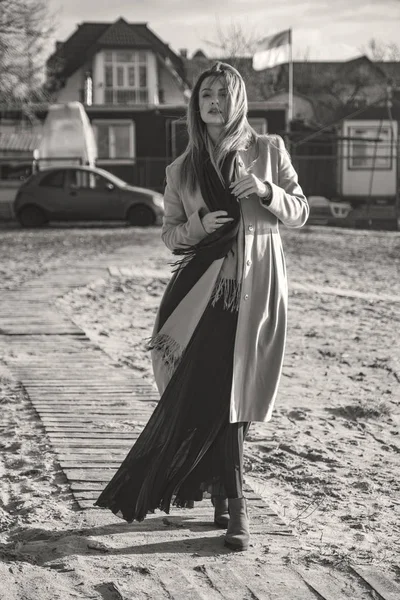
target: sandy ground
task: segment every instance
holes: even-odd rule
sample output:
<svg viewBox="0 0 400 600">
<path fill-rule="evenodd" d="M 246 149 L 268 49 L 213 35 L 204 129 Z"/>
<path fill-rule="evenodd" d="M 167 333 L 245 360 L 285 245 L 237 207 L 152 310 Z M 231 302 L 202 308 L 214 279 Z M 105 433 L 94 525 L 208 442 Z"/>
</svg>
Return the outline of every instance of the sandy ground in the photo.
<svg viewBox="0 0 400 600">
<path fill-rule="evenodd" d="M 400 579 L 396 556 L 400 549 L 399 508 L 400 346 L 397 339 L 400 323 L 400 303 L 291 291 L 287 352 L 277 408 L 270 424 L 253 424 L 245 449 L 246 480 L 299 532 L 300 548 L 290 560 L 344 567 L 350 562 L 377 565 L 390 570 L 392 577 Z M 57 538 L 57 528 L 72 529 L 78 534 L 64 537 L 70 555 L 90 552 L 90 535 L 83 545 L 78 528 L 88 525 L 83 514 L 75 511 L 64 479 L 24 391 L 3 364 L 0 376 L 1 429 L 0 554 L 5 559 L 0 568 L 0 577 L 9 582 L 7 600 L 36 597 L 26 592 L 38 579 L 42 598 L 105 597 L 94 591 L 93 573 L 77 580 L 76 569 L 57 556 L 60 546 L 43 545 L 34 530 L 40 524 Z M 113 360 L 152 382 L 150 359 L 142 341 L 151 334 L 156 310 L 169 276 L 169 254 L 158 241 L 159 230 L 150 230 L 140 234 L 140 244 L 149 244 L 149 256 L 163 274 L 159 278 L 143 275 L 133 260 L 131 269 L 72 292 L 57 301 L 58 308 L 70 316 Z M 284 230 L 283 237 L 290 282 L 327 286 L 376 294 L 400 295 L 400 234 L 312 228 L 297 231 Z M 133 244 L 138 240 L 130 228 L 108 229 L 64 229 L 28 233 L 8 230 L 0 240 L 1 287 L 10 289 L 48 269 L 74 265 L 78 261 Z M 112 569 L 107 556 L 101 555 L 102 567 Z"/>
</svg>

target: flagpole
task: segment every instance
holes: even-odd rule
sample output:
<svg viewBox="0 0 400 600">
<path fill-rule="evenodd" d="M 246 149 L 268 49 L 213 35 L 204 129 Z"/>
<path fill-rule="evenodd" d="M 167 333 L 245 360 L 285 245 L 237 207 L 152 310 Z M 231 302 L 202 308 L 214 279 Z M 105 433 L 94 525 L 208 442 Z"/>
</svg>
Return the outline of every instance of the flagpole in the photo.
<svg viewBox="0 0 400 600">
<path fill-rule="evenodd" d="M 292 29 L 289 29 L 289 73 L 288 96 L 288 112 L 289 130 L 290 128 L 290 124 L 293 119 L 293 61 L 292 38 Z"/>
</svg>

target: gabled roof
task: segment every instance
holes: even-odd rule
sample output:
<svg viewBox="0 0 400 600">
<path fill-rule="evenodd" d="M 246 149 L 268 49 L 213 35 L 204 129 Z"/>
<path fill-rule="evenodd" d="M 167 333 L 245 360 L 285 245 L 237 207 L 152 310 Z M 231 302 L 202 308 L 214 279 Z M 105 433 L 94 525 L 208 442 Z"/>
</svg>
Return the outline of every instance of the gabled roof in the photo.
<svg viewBox="0 0 400 600">
<path fill-rule="evenodd" d="M 126 47 L 151 48 L 152 46 L 149 41 L 145 39 L 139 30 L 138 24 L 134 27 L 128 24 L 125 20 L 121 18 L 106 29 L 96 41 L 96 45 L 100 47 Z"/>
<path fill-rule="evenodd" d="M 70 76 L 98 51 L 104 48 L 123 48 L 152 49 L 165 60 L 169 59 L 180 76 L 184 78 L 184 71 L 182 59 L 166 44 L 148 28 L 147 23 L 129 23 L 120 17 L 115 23 L 87 22 L 79 24 L 77 29 L 64 43 L 58 43 L 56 51 L 48 58 L 47 65 L 49 69 L 59 64 L 58 77 L 65 78 Z"/>
<path fill-rule="evenodd" d="M 37 133 L 27 132 L 22 132 L 18 133 L 0 133 L 0 152 L 32 152 L 37 147 L 39 143 L 41 138 L 41 134 Z"/>
<path fill-rule="evenodd" d="M 361 56 L 348 61 L 293 61 L 293 75 L 295 86 L 297 81 L 309 81 L 311 86 L 308 96 L 313 96 L 312 82 L 325 77 L 328 73 L 331 78 L 337 78 L 343 81 L 361 71 L 371 74 L 372 79 L 385 86 L 389 78 L 393 79 L 395 86 L 400 87 L 400 62 L 372 62 L 367 56 Z M 202 55 L 195 58 L 185 60 L 186 76 L 187 80 L 192 87 L 202 71 L 207 69 L 218 60 L 233 64 L 240 72 L 245 79 L 249 100 L 254 101 L 261 101 L 269 98 L 268 93 L 271 82 L 275 81 L 275 88 L 287 90 L 288 64 L 286 63 L 264 71 L 254 71 L 252 67 L 252 57 L 218 58 L 207 58 Z M 332 96 L 326 95 L 327 109 L 332 102 Z M 323 95 L 318 93 L 318 103 L 323 102 Z"/>
<path fill-rule="evenodd" d="M 293 77 L 322 76 L 327 73 L 340 77 L 344 77 L 363 69 L 375 74 L 375 76 L 383 80 L 387 77 L 385 72 L 382 68 L 381 63 L 371 61 L 367 56 L 364 55 L 347 61 L 305 61 L 303 62 L 297 61 L 293 63 Z M 289 65 L 286 63 L 275 69 L 280 69 L 282 73 L 287 72 Z"/>
<path fill-rule="evenodd" d="M 324 75 L 328 72 L 331 74 L 344 75 L 356 71 L 362 67 L 370 69 L 374 73 L 383 80 L 391 77 L 400 83 L 400 62 L 373 62 L 366 56 L 362 56 L 346 61 L 293 61 L 293 72 L 294 80 L 304 77 Z M 253 82 L 257 81 L 261 84 L 265 81 L 268 76 L 278 75 L 282 77 L 288 72 L 288 63 L 282 64 L 270 69 L 262 71 L 254 71 L 252 68 L 252 57 L 235 57 L 234 59 L 224 58 L 208 58 L 197 53 L 194 57 L 185 61 L 188 80 L 193 84 L 201 72 L 219 60 L 223 62 L 232 63 L 239 69 L 242 74 L 251 72 Z"/>
</svg>

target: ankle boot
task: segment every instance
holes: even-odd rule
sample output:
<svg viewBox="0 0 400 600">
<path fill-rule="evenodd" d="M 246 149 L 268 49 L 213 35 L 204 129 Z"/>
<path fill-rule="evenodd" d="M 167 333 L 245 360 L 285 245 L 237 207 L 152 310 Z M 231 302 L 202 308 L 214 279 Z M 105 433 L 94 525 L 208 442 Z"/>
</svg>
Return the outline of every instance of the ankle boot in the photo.
<svg viewBox="0 0 400 600">
<path fill-rule="evenodd" d="M 218 527 L 226 529 L 228 527 L 229 519 L 228 504 L 228 500 L 221 496 L 214 496 L 210 499 L 214 507 L 214 522 Z"/>
<path fill-rule="evenodd" d="M 237 498 L 235 499 L 228 499 L 229 517 L 229 523 L 225 538 L 225 546 L 226 546 L 234 550 L 247 550 L 250 538 L 249 525 L 246 502 L 244 498 Z"/>
</svg>

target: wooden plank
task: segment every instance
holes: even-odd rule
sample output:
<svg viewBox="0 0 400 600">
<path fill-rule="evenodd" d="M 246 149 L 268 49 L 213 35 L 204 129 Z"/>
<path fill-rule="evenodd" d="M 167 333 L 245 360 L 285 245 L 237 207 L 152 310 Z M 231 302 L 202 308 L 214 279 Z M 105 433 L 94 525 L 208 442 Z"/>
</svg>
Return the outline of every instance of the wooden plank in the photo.
<svg viewBox="0 0 400 600">
<path fill-rule="evenodd" d="M 120 406 L 133 405 L 144 408 L 151 402 L 157 403 L 160 398 L 148 395 L 142 395 L 133 390 L 127 393 L 117 391 L 113 393 L 104 393 L 82 389 L 79 393 L 73 392 L 68 392 L 64 390 L 54 391 L 50 394 L 42 393 L 32 395 L 27 387 L 27 391 L 31 401 L 44 409 L 58 406 L 70 409 L 72 405 L 83 406 L 87 405 L 90 406 L 97 403 L 103 406 L 111 406 L 116 407 Z"/>
<path fill-rule="evenodd" d="M 24 383 L 28 387 L 42 387 L 47 389 L 60 386 L 60 385 L 74 389 L 81 387 L 83 385 L 89 387 L 104 389 L 112 389 L 115 387 L 129 388 L 136 387 L 134 382 L 127 381 L 119 377 L 109 378 L 107 376 L 107 381 L 103 381 L 104 375 L 104 371 L 102 377 L 93 380 L 85 379 L 84 375 L 78 376 L 72 379 L 65 377 L 60 377 L 56 380 L 49 380 L 43 375 L 38 374 L 37 378 L 28 379 L 24 376 Z"/>
<path fill-rule="evenodd" d="M 113 460 L 109 458 L 101 462 L 77 461 L 69 462 L 65 462 L 59 459 L 59 464 L 63 470 L 76 469 L 86 469 L 95 471 L 100 469 L 100 470 L 112 468 L 117 469 L 120 465 L 122 461 L 120 460 Z"/>
<path fill-rule="evenodd" d="M 61 415 L 54 414 L 42 415 L 41 419 L 44 424 L 69 423 L 73 426 L 74 424 L 95 423 L 106 423 L 110 421 L 116 422 L 125 420 L 130 422 L 133 421 L 132 416 L 132 411 L 125 414 L 94 414 L 89 417 L 88 418 L 87 413 L 72 415 L 65 414 Z M 148 419 L 151 413 L 140 413 L 139 415 L 134 413 L 135 418 L 134 423 L 144 424 Z"/>
<path fill-rule="evenodd" d="M 71 461 L 77 459 L 75 460 L 105 461 L 109 458 L 113 460 L 120 460 L 126 457 L 126 452 L 123 448 L 111 449 L 93 449 L 75 448 L 71 450 L 65 449 L 57 451 L 57 456 L 59 460 Z"/>
<path fill-rule="evenodd" d="M 84 433 L 101 435 L 106 436 L 111 434 L 120 435 L 119 430 L 109 428 L 99 429 L 92 428 L 88 427 L 77 427 L 72 428 L 68 427 L 56 427 L 46 426 L 46 434 L 59 434 L 68 435 L 76 433 L 80 434 Z M 120 432 L 127 435 L 132 436 L 132 433 L 137 433 L 136 429 L 127 430 L 125 429 Z"/>
<path fill-rule="evenodd" d="M 338 579 L 332 577 L 329 570 L 321 567 L 317 568 L 301 568 L 296 566 L 294 569 L 302 578 L 319 596 L 325 600 L 342 600 L 348 597 L 348 587 L 342 587 L 338 585 Z M 352 600 L 357 600 L 357 598 L 354 591 L 352 591 Z"/>
<path fill-rule="evenodd" d="M 112 411 L 104 412 L 95 411 L 96 413 L 89 411 L 70 411 L 74 414 L 51 412 L 53 413 L 41 413 L 42 422 L 50 424 L 55 422 L 77 424 L 83 424 L 86 422 L 92 423 L 101 422 L 107 422 L 107 418 L 114 422 L 125 421 L 133 422 L 142 424 L 142 423 L 147 421 L 152 413 L 152 411 L 136 411 L 133 406 L 131 411 L 117 413 Z"/>
<path fill-rule="evenodd" d="M 72 410 L 75 414 L 76 411 L 83 412 L 87 409 L 104 412 L 109 411 L 121 412 L 119 413 L 123 414 L 137 408 L 142 413 L 146 413 L 150 412 L 149 408 L 149 404 L 139 400 L 136 398 L 131 398 L 125 401 L 119 400 L 115 402 L 103 400 L 103 399 L 88 401 L 83 398 L 77 401 L 65 403 L 55 399 L 50 405 L 40 406 L 40 402 L 32 401 L 32 403 L 44 414 L 57 412 L 60 414 L 69 414 Z"/>
<path fill-rule="evenodd" d="M 67 456 L 58 456 L 58 462 L 68 468 L 69 464 L 73 468 L 77 467 L 96 467 L 101 469 L 105 466 L 110 466 L 114 467 L 115 464 L 121 464 L 127 454 L 125 453 L 114 455 L 106 454 L 96 455 L 84 455 L 74 454 Z"/>
<path fill-rule="evenodd" d="M 94 399 L 90 401 L 85 398 L 78 402 L 74 401 L 68 401 L 56 399 L 54 401 L 43 403 L 35 400 L 34 403 L 35 407 L 43 411 L 48 410 L 53 410 L 56 408 L 62 410 L 70 410 L 76 407 L 83 409 L 91 409 L 95 407 L 108 408 L 112 409 L 124 407 L 135 408 L 140 406 L 143 410 L 144 404 L 136 398 L 131 399 L 112 401 L 101 399 Z"/>
<path fill-rule="evenodd" d="M 58 415 L 63 418 L 70 416 L 72 418 L 83 418 L 92 416 L 92 409 L 97 408 L 96 415 L 100 417 L 108 412 L 116 415 L 120 414 L 124 416 L 127 412 L 132 418 L 128 420 L 136 420 L 132 417 L 138 415 L 142 418 L 152 414 L 157 404 L 149 403 L 136 400 L 128 403 L 119 403 L 115 406 L 108 403 L 100 402 L 86 405 L 79 402 L 72 402 L 64 412 L 57 410 L 58 406 L 57 402 L 54 403 L 53 410 L 43 409 L 34 402 L 31 404 L 36 411 L 41 413 L 44 419 Z M 116 409 L 119 409 L 119 414 Z"/>
<path fill-rule="evenodd" d="M 190 582 L 189 578 L 183 570 L 175 566 L 174 568 L 168 567 L 157 568 L 157 574 L 163 586 L 172 600 L 207 600 L 207 599 L 196 585 Z"/>
<path fill-rule="evenodd" d="M 58 404 L 62 405 L 65 404 L 69 408 L 71 404 L 92 404 L 98 402 L 108 406 L 131 404 L 137 403 L 138 408 L 140 406 L 144 407 L 151 402 L 157 403 L 159 400 L 159 396 L 147 394 L 143 394 L 135 390 L 125 391 L 118 390 L 106 392 L 99 390 L 90 390 L 82 387 L 79 391 L 69 391 L 66 389 L 53 390 L 50 394 L 45 390 L 40 390 L 32 395 L 30 387 L 26 389 L 31 401 L 38 405 L 53 407 Z M 18 379 L 23 381 L 23 377 Z"/>
<path fill-rule="evenodd" d="M 245 582 L 252 595 L 245 596 L 252 600 L 296 600 L 297 596 L 274 596 L 270 594 L 270 588 L 266 583 L 256 564 L 254 564 L 251 568 L 249 564 L 243 564 L 238 561 L 235 565 L 235 572 L 238 577 Z M 270 570 L 274 570 L 274 565 L 272 565 Z"/>
<path fill-rule="evenodd" d="M 100 493 L 104 488 L 106 484 L 101 482 L 92 481 L 90 482 L 71 482 L 70 487 L 73 493 L 77 493 L 91 491 Z"/>
<path fill-rule="evenodd" d="M 103 408 L 103 407 L 96 406 L 89 407 L 90 412 L 90 416 L 98 415 L 121 416 L 132 416 L 132 410 L 128 407 L 120 408 L 107 406 Z M 52 416 L 68 416 L 71 412 L 71 408 L 65 409 L 60 409 L 56 404 L 53 409 L 41 409 L 37 408 L 37 410 L 43 417 Z M 83 415 L 87 415 L 89 410 L 85 407 L 81 408 L 78 403 L 77 405 L 73 405 L 74 416 Z M 141 414 L 147 414 L 147 411 L 141 411 Z"/>
<path fill-rule="evenodd" d="M 400 586 L 396 583 L 383 571 L 371 565 L 366 566 L 358 565 L 350 566 L 354 572 L 359 576 L 375 591 L 385 600 L 399 600 L 400 596 Z"/>
<path fill-rule="evenodd" d="M 38 390 L 49 393 L 54 392 L 60 389 L 69 392 L 69 391 L 77 393 L 81 391 L 84 393 L 88 392 L 98 392 L 107 391 L 111 393 L 119 392 L 120 393 L 132 393 L 132 386 L 127 384 L 114 384 L 112 385 L 99 383 L 97 385 L 85 383 L 73 385 L 65 384 L 61 381 L 56 384 L 48 384 L 44 381 L 38 381 L 37 384 L 28 384 L 24 378 L 24 387 L 25 387 L 34 391 Z"/>
<path fill-rule="evenodd" d="M 114 427 L 110 424 L 105 423 L 103 428 L 98 422 L 95 424 L 88 424 L 82 425 L 76 424 L 72 426 L 60 424 L 50 425 L 46 425 L 46 433 L 79 433 L 83 432 L 96 433 L 100 434 L 109 432 L 112 433 L 116 433 L 121 432 L 130 434 L 137 433 L 139 428 L 141 429 L 142 425 L 137 425 L 133 424 L 129 429 L 127 424 L 121 422 L 118 427 Z"/>
<path fill-rule="evenodd" d="M 97 400 L 109 403 L 111 401 L 126 402 L 130 400 L 140 402 L 152 400 L 156 403 L 160 398 L 157 396 L 145 398 L 138 393 L 132 390 L 128 392 L 121 391 L 119 390 L 107 392 L 103 391 L 95 391 L 82 389 L 78 392 L 74 391 L 69 391 L 65 389 L 60 389 L 60 390 L 49 392 L 41 390 L 32 394 L 30 390 L 29 390 L 28 394 L 33 402 L 47 402 L 54 406 L 54 402 L 67 403 L 78 401 L 86 401 L 90 403 Z"/>
<path fill-rule="evenodd" d="M 48 425 L 68 424 L 72 427 L 77 424 L 79 425 L 88 424 L 89 426 L 109 423 L 111 421 L 117 424 L 120 419 L 110 419 L 110 416 L 97 416 L 91 419 L 83 417 L 71 418 L 72 417 L 58 418 L 48 417 L 44 417 L 40 419 L 45 427 Z M 144 426 L 146 422 L 146 419 L 144 419 L 138 423 L 140 426 Z M 136 424 L 139 421 L 135 421 Z"/>
<path fill-rule="evenodd" d="M 94 506 L 94 502 L 90 500 L 76 500 L 80 508 L 85 509 L 89 509 L 104 510 L 103 508 L 96 506 Z"/>
<path fill-rule="evenodd" d="M 68 424 L 72 427 L 76 424 L 84 424 L 86 423 L 90 425 L 99 424 L 106 424 L 111 421 L 117 423 L 118 421 L 122 421 L 121 415 L 114 415 L 93 415 L 90 419 L 83 416 L 69 417 L 46 416 L 42 415 L 41 420 L 44 426 L 60 424 Z M 141 421 L 134 421 L 140 426 L 144 426 L 148 419 L 149 415 L 143 417 Z M 123 421 L 132 421 L 131 417 L 133 413 L 129 413 Z"/>
<path fill-rule="evenodd" d="M 274 565 L 272 569 L 268 566 L 260 569 L 260 575 L 264 584 L 269 591 L 271 598 L 303 600 L 315 600 L 319 597 L 317 593 L 312 591 L 302 579 L 299 574 L 296 573 L 290 568 L 278 565 Z"/>
<path fill-rule="evenodd" d="M 115 439 L 111 440 L 105 439 L 96 439 L 87 441 L 79 439 L 79 440 L 58 439 L 56 443 L 57 448 L 61 450 L 68 448 L 107 448 L 107 450 L 110 448 L 125 448 L 130 449 L 134 443 L 135 439 L 129 440 L 123 440 Z"/>
<path fill-rule="evenodd" d="M 56 381 L 51 381 L 46 378 L 45 374 L 42 375 L 38 373 L 37 377 L 33 378 L 31 373 L 31 377 L 29 381 L 23 373 L 19 373 L 18 375 L 24 378 L 24 382 L 26 382 L 28 386 L 35 387 L 36 384 L 50 387 L 54 385 L 62 384 L 78 387 L 82 385 L 93 385 L 97 386 L 102 385 L 104 388 L 108 382 L 103 381 L 104 373 L 103 374 L 103 378 L 99 378 L 96 380 L 87 380 L 82 376 L 77 376 L 72 380 L 66 377 L 58 377 Z M 136 383 L 120 377 L 119 378 L 115 377 L 108 387 L 114 387 L 116 383 L 123 385 L 125 387 L 131 387 L 136 385 Z M 70 365 L 75 369 L 79 369 L 79 365 Z M 108 366 L 104 366 L 103 369 L 111 369 L 112 367 Z M 144 387 L 151 387 L 150 385 Z M 55 368 L 52 364 L 52 368 Z"/>
<path fill-rule="evenodd" d="M 93 490 L 91 491 L 86 491 L 74 492 L 74 496 L 76 500 L 81 501 L 91 501 L 94 503 L 97 499 L 99 495 L 99 490 Z"/>
<path fill-rule="evenodd" d="M 62 440 L 67 439 L 67 440 L 92 439 L 105 439 L 110 440 L 115 439 L 128 440 L 132 440 L 137 439 L 138 435 L 139 434 L 135 434 L 123 432 L 119 433 L 112 432 L 90 433 L 92 432 L 57 433 L 51 432 L 46 430 L 48 437 L 52 440 L 56 441 L 60 439 Z"/>
<path fill-rule="evenodd" d="M 109 469 L 104 469 L 99 471 L 78 469 L 66 469 L 65 473 L 70 482 L 76 482 L 81 481 L 88 482 L 92 481 L 95 482 L 101 482 L 108 483 L 111 479 L 117 470 L 116 468 L 111 468 Z"/>
<path fill-rule="evenodd" d="M 224 600 L 238 600 L 249 597 L 250 591 L 246 584 L 236 576 L 232 569 L 226 564 L 222 565 L 218 564 L 204 565 L 202 569 L 214 588 L 219 591 Z"/>
</svg>

